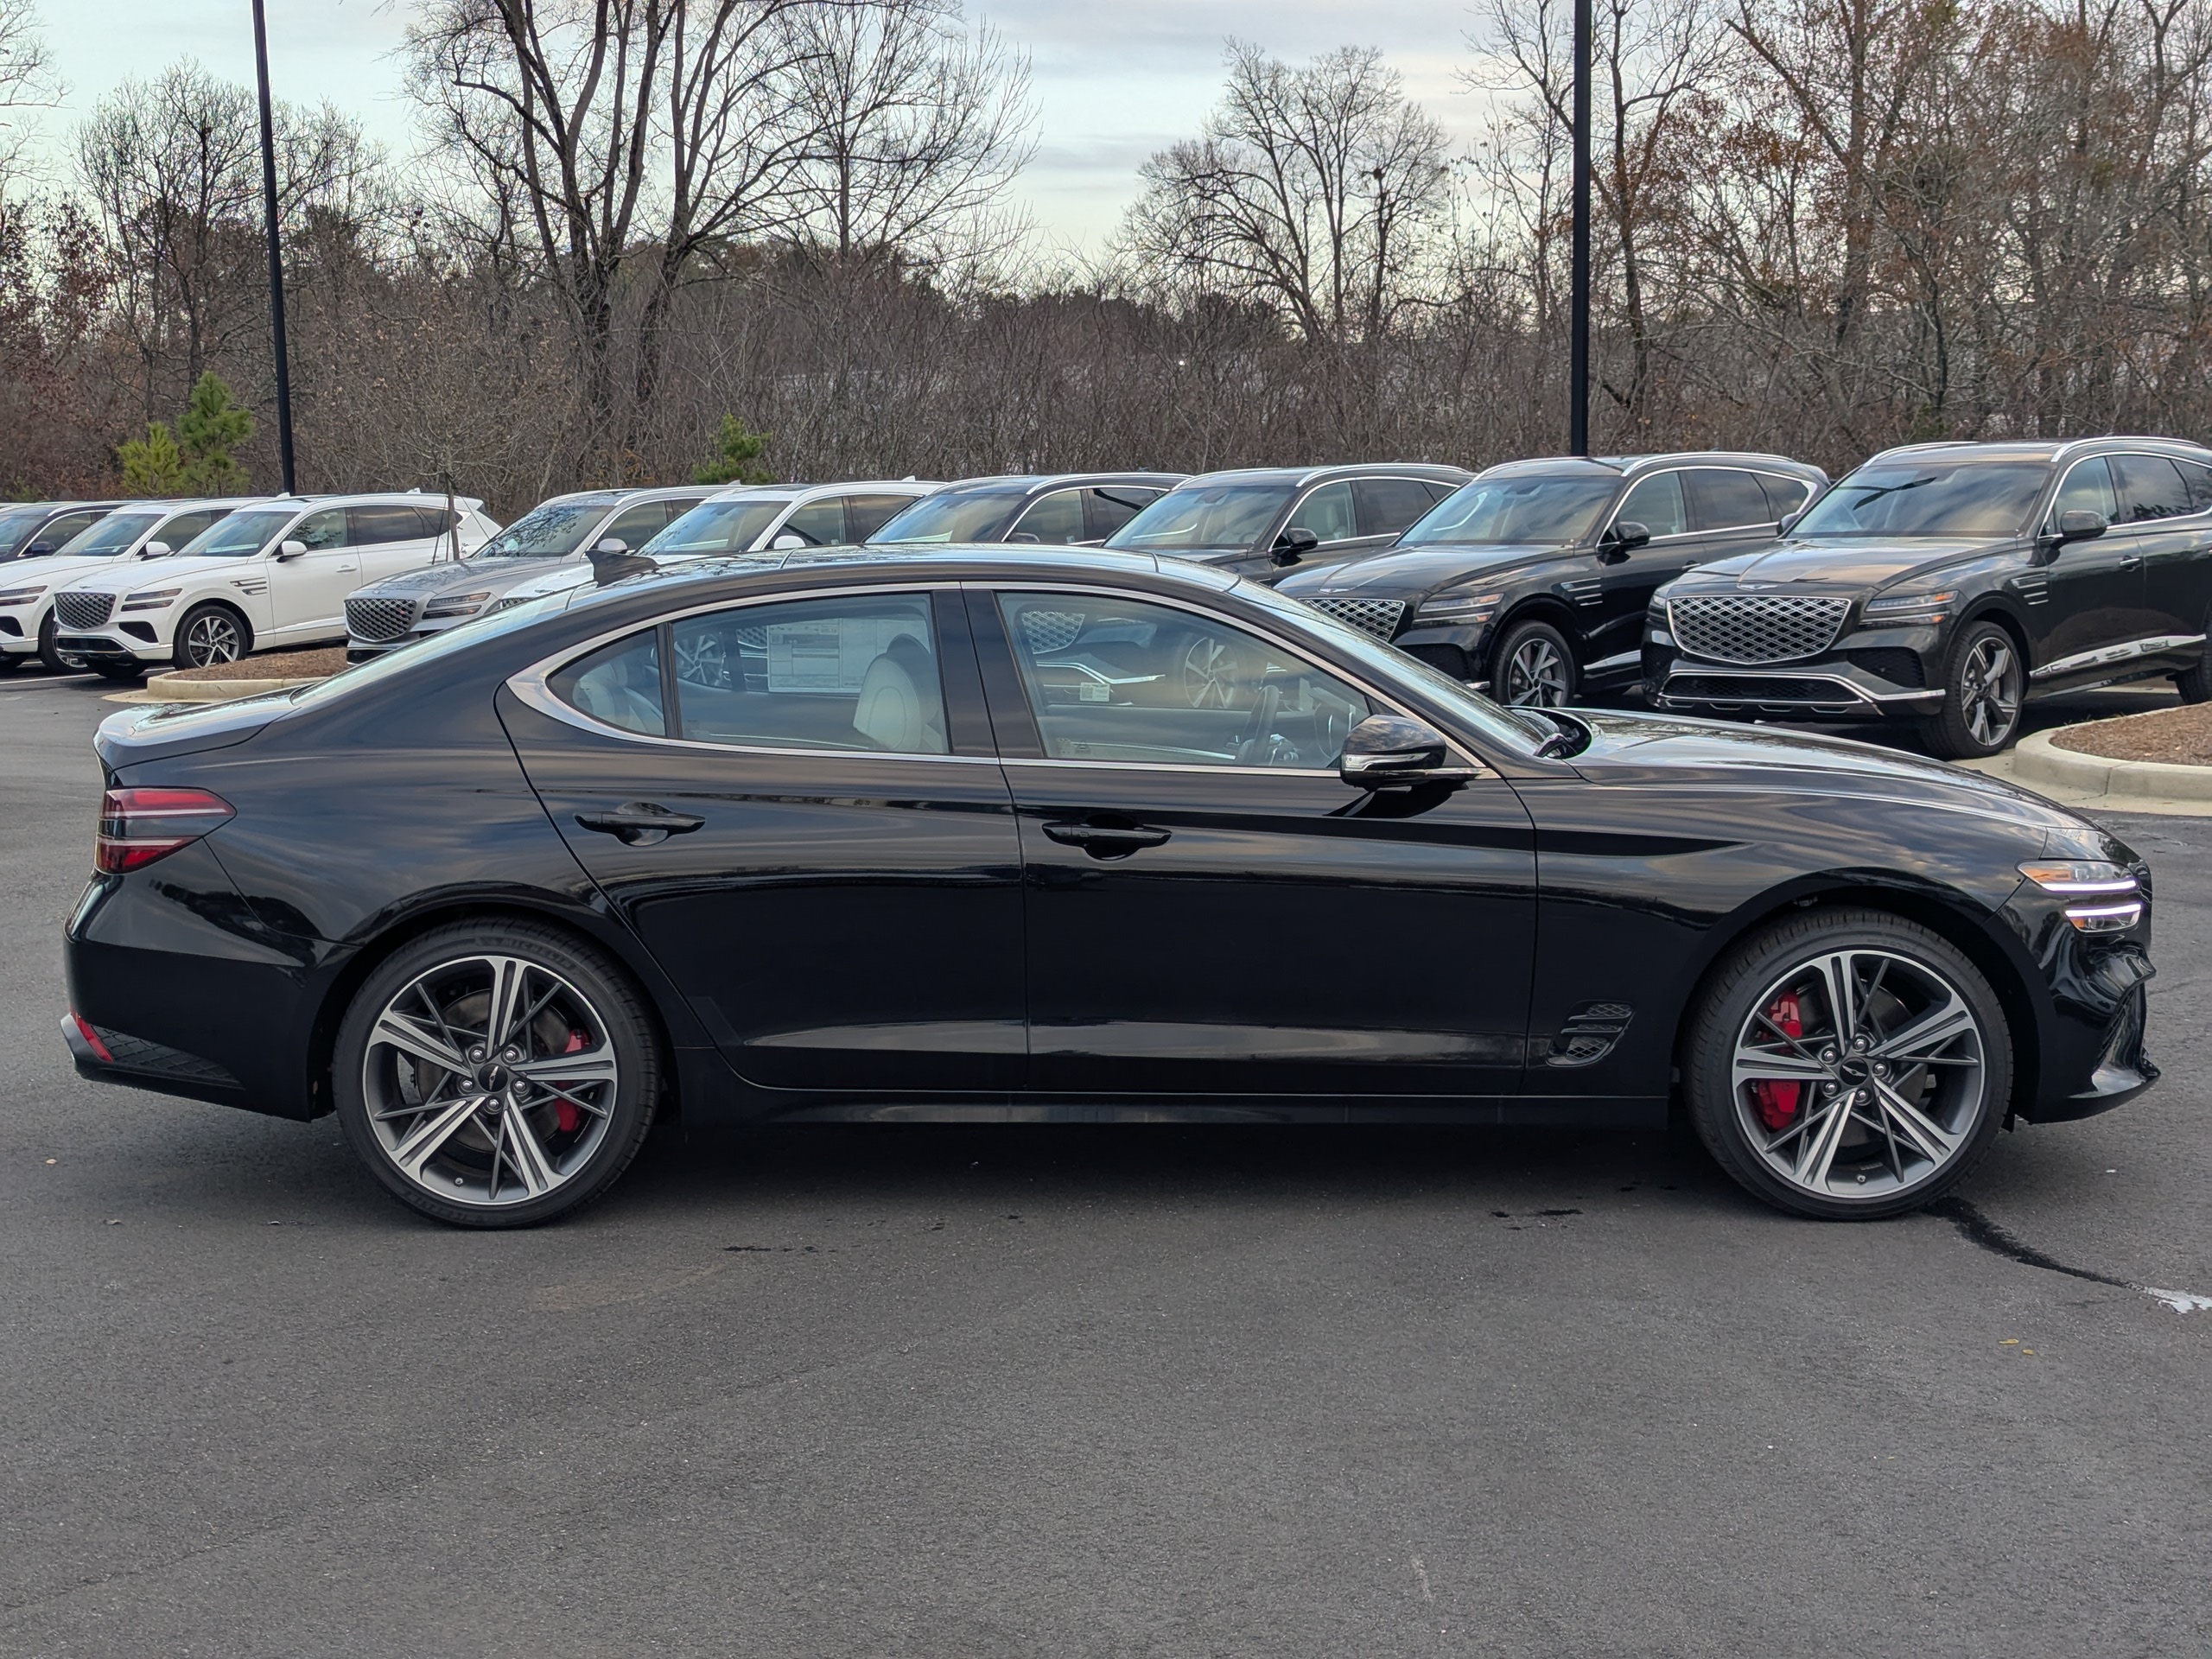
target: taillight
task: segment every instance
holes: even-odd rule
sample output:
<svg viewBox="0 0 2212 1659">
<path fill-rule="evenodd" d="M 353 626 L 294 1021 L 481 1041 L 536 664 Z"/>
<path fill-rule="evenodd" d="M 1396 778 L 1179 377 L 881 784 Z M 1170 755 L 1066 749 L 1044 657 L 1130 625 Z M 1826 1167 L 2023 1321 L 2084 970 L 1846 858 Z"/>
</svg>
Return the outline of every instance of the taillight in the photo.
<svg viewBox="0 0 2212 1659">
<path fill-rule="evenodd" d="M 120 874 L 141 868 L 202 837 L 234 816 L 233 809 L 217 795 L 201 790 L 144 787 L 110 789 L 104 795 L 94 863 L 100 873 Z"/>
</svg>

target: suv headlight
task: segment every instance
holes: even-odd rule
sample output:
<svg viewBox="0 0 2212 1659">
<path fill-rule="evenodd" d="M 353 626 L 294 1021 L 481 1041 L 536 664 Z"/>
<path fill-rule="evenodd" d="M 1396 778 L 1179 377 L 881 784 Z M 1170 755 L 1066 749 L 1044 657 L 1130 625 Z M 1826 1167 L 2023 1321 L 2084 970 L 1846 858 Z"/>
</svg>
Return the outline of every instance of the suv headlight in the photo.
<svg viewBox="0 0 2212 1659">
<path fill-rule="evenodd" d="M 451 595 L 432 600 L 425 607 L 423 613 L 424 619 L 473 616 L 493 595 L 486 591 L 461 595 Z"/>
<path fill-rule="evenodd" d="M 1503 599 L 1503 593 L 1496 592 L 1476 595 L 1445 594 L 1431 598 L 1421 605 L 1415 616 L 1415 623 L 1466 625 L 1484 623 L 1492 619 Z"/>
<path fill-rule="evenodd" d="M 1899 594 L 1872 599 L 1863 608 L 1862 617 L 1865 626 L 1931 626 L 1944 621 L 1957 594 L 1953 590 L 1937 593 Z"/>
<path fill-rule="evenodd" d="M 180 588 L 143 591 L 128 595 L 119 607 L 123 612 L 164 609 L 175 601 L 183 590 Z"/>
<path fill-rule="evenodd" d="M 30 602 L 44 594 L 47 590 L 42 585 L 0 592 L 0 607 L 12 607 Z"/>
<path fill-rule="evenodd" d="M 2069 905 L 2063 912 L 2069 923 L 2081 932 L 2122 931 L 2139 923 L 2145 907 L 2139 882 L 2132 872 L 2107 861 L 2025 861 L 2018 867 L 2023 875 L 2047 893 L 2081 899 L 2085 902 Z"/>
</svg>

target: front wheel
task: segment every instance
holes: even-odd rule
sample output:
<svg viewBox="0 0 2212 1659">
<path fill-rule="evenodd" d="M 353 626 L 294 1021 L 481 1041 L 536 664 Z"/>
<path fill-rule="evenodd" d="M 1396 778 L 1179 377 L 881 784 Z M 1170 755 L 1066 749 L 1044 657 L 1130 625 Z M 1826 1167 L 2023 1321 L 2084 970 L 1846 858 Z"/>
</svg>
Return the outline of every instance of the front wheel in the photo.
<svg viewBox="0 0 2212 1659">
<path fill-rule="evenodd" d="M 246 653 L 250 645 L 245 622 L 226 606 L 210 603 L 199 606 L 188 612 L 177 625 L 173 657 L 178 669 L 203 668 L 236 661 Z"/>
<path fill-rule="evenodd" d="M 1946 659 L 1942 683 L 1945 697 L 1942 711 L 1925 723 L 1925 736 L 1931 752 L 1945 760 L 1978 759 L 1998 753 L 2018 734 L 2025 681 L 2024 666 L 2010 632 L 1993 621 L 1970 623 L 1955 639 Z"/>
<path fill-rule="evenodd" d="M 367 978 L 346 1013 L 332 1061 L 335 1105 L 346 1138 L 379 1182 L 405 1204 L 442 1222 L 482 1229 L 530 1225 L 569 1214 L 603 1192 L 627 1166 L 645 1137 L 658 1085 L 658 1055 L 644 1001 L 618 969 L 565 933 L 529 924 L 488 920 L 443 927 L 402 948 Z"/>
<path fill-rule="evenodd" d="M 2198 661 L 2191 667 L 2171 677 L 2182 702 L 2186 704 L 2200 704 L 2212 700 L 2212 643 L 2202 647 Z"/>
<path fill-rule="evenodd" d="M 1822 1219 L 1874 1219 L 1918 1209 L 1955 1185 L 1988 1148 L 2009 1105 L 2012 1045 L 2004 1011 L 1988 982 L 1964 954 L 1932 931 L 1883 912 L 1815 912 L 1773 925 L 1745 944 L 1711 983 L 1694 1014 L 1685 1052 L 1686 1103 L 1700 1138 L 1723 1169 L 1754 1195 L 1783 1210 Z"/>
<path fill-rule="evenodd" d="M 56 645 L 57 623 L 54 613 L 50 609 L 41 622 L 37 637 L 36 657 L 51 674 L 70 671 Z"/>
<path fill-rule="evenodd" d="M 1491 693 L 1497 702 L 1517 707 L 1560 708 L 1573 701 L 1578 675 L 1573 649 L 1564 634 L 1548 623 L 1532 620 L 1516 625 L 1499 642 L 1493 658 Z"/>
</svg>

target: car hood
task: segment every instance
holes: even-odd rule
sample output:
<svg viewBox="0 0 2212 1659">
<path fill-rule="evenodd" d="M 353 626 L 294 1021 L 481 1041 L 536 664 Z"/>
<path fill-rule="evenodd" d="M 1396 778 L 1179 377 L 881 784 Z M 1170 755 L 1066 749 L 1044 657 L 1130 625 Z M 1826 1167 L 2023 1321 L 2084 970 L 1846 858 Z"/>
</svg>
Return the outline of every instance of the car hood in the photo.
<svg viewBox="0 0 2212 1659">
<path fill-rule="evenodd" d="M 1952 561 L 1986 555 L 2004 544 L 2004 538 L 1934 537 L 1891 539 L 1838 537 L 1789 539 L 1770 544 L 1764 550 L 1707 563 L 1671 585 L 1670 592 L 1759 588 L 1785 584 L 1833 592 L 1875 588 L 1916 570 L 1937 567 Z"/>
<path fill-rule="evenodd" d="M 1626 786 L 1682 785 L 1787 791 L 1811 795 L 1857 794 L 1871 800 L 1897 799 L 2011 820 L 2026 830 L 2102 836 L 2082 819 L 2036 794 L 1980 772 L 1859 741 L 1717 721 L 1575 709 L 1570 717 L 1590 729 L 1592 741 L 1569 762 L 1592 783 Z"/>
<path fill-rule="evenodd" d="M 185 585 L 210 579 L 252 575 L 266 577 L 266 562 L 259 557 L 185 557 L 173 555 L 152 560 L 102 561 L 98 572 L 72 580 L 67 585 L 79 590 L 122 594 L 156 586 Z"/>
<path fill-rule="evenodd" d="M 1497 543 L 1425 543 L 1416 547 L 1389 550 L 1336 565 L 1293 570 L 1275 584 L 1279 590 L 1302 597 L 1323 594 L 1398 597 L 1423 594 L 1447 585 L 1473 580 L 1518 565 L 1558 556 L 1565 550 L 1556 544 Z"/>
<path fill-rule="evenodd" d="M 78 585 L 80 578 L 113 569 L 118 562 L 115 557 L 67 557 L 49 555 L 0 563 L 0 592 L 29 586 L 45 586 L 49 591 L 60 585 Z M 127 569 L 143 571 L 148 563 L 133 559 L 124 562 Z"/>
<path fill-rule="evenodd" d="M 401 573 L 354 591 L 353 597 L 424 597 L 457 591 L 488 591 L 495 595 L 505 594 L 526 582 L 567 568 L 582 568 L 581 556 L 551 556 L 543 557 L 508 556 L 445 562 Z"/>
</svg>

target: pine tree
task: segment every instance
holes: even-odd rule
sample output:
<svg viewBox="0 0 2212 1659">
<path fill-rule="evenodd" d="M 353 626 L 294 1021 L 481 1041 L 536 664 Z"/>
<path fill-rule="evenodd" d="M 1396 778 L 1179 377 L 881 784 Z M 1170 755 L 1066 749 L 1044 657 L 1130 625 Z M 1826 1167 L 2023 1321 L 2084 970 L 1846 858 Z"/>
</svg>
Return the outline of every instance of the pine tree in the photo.
<svg viewBox="0 0 2212 1659">
<path fill-rule="evenodd" d="M 257 424 L 251 412 L 235 403 L 229 386 L 211 370 L 201 375 L 176 426 L 188 459 L 183 480 L 194 493 L 209 497 L 245 493 L 251 481 L 246 469 L 235 460 L 231 451 L 251 438 Z"/>
<path fill-rule="evenodd" d="M 753 431 L 735 416 L 726 413 L 722 418 L 718 442 L 718 458 L 696 469 L 693 481 L 702 484 L 762 484 L 772 480 L 770 469 L 756 463 L 770 441 L 772 434 Z"/>
<path fill-rule="evenodd" d="M 144 441 L 127 441 L 118 447 L 117 453 L 122 465 L 124 490 L 133 496 L 149 498 L 176 497 L 188 493 L 185 461 L 166 422 L 149 422 Z"/>
</svg>

